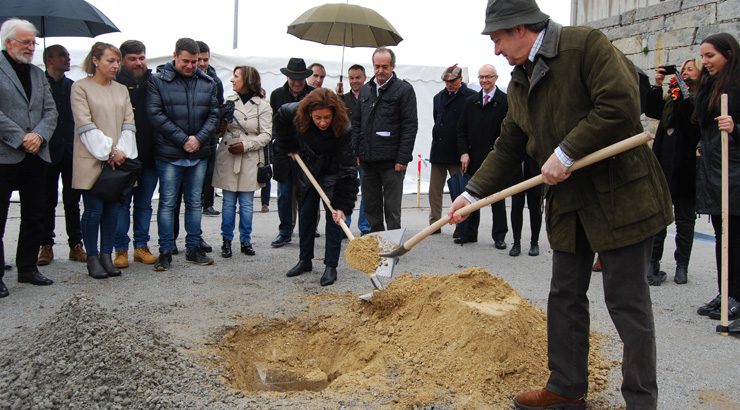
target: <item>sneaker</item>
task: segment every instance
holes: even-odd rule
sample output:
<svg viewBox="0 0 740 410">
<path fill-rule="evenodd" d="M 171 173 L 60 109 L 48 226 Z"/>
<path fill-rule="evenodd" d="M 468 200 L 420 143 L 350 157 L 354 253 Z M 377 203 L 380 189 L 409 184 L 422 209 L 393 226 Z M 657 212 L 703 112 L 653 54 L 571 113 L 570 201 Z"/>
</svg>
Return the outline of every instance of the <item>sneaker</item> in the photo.
<svg viewBox="0 0 740 410">
<path fill-rule="evenodd" d="M 158 260 L 150 251 L 148 247 L 143 247 L 139 248 L 134 248 L 134 261 L 146 264 L 153 264 Z"/>
<path fill-rule="evenodd" d="M 203 209 L 202 214 L 206 216 L 216 216 L 220 215 L 220 212 L 214 209 L 213 206 L 210 206 Z"/>
<path fill-rule="evenodd" d="M 40 248 L 37 263 L 38 266 L 42 266 L 49 265 L 54 258 L 53 253 L 52 245 L 42 245 Z"/>
<path fill-rule="evenodd" d="M 118 250 L 114 253 L 116 254 L 115 258 L 113 262 L 114 267 L 119 269 L 126 268 L 129 266 L 128 259 L 128 251 L 126 250 Z"/>
<path fill-rule="evenodd" d="M 740 317 L 740 303 L 733 298 L 728 296 L 728 304 L 727 308 L 728 310 L 728 320 L 734 320 Z M 715 320 L 720 320 L 721 316 L 721 306 L 718 306 L 717 308 L 708 314 L 708 318 Z"/>
<path fill-rule="evenodd" d="M 87 255 L 81 243 L 79 243 L 70 248 L 69 255 L 69 260 L 80 262 L 87 262 Z"/>
<path fill-rule="evenodd" d="M 172 259 L 172 255 L 170 252 L 160 253 L 160 254 L 154 266 L 154 271 L 165 271 L 169 270 L 171 265 Z"/>
<path fill-rule="evenodd" d="M 204 251 L 200 248 L 192 248 L 186 250 L 186 261 L 192 263 L 203 266 L 210 265 L 214 264 L 214 260 L 206 255 Z"/>
<path fill-rule="evenodd" d="M 261 207 L 261 213 L 265 213 L 269 212 L 269 205 L 263 204 Z"/>
</svg>

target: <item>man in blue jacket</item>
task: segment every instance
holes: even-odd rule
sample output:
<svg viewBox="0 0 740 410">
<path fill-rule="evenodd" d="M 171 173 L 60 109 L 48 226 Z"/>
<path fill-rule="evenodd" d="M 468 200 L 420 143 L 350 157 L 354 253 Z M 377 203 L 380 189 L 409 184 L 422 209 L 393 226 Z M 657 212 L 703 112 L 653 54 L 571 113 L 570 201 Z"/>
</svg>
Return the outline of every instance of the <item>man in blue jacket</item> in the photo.
<svg viewBox="0 0 740 410">
<path fill-rule="evenodd" d="M 149 78 L 148 115 L 156 133 L 155 160 L 159 176 L 160 190 L 159 208 L 157 212 L 160 253 L 154 269 L 158 271 L 164 271 L 170 268 L 174 242 L 173 231 L 175 202 L 181 185 L 185 198 L 186 261 L 202 265 L 211 265 L 214 261 L 206 255 L 200 245 L 202 206 L 201 194 L 211 147 L 210 140 L 218 121 L 218 105 L 216 97 L 216 86 L 211 77 L 201 71 L 197 66 L 199 50 L 197 43 L 188 37 L 177 40 L 173 61 L 166 64 L 162 70 Z"/>
</svg>

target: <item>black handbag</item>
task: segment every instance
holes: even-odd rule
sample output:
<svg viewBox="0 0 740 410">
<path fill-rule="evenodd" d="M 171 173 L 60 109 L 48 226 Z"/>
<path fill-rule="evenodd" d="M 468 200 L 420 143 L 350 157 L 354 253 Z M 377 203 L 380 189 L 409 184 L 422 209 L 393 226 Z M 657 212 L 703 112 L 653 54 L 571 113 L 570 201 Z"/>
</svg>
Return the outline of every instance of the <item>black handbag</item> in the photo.
<svg viewBox="0 0 740 410">
<path fill-rule="evenodd" d="M 142 162 L 137 159 L 126 158 L 124 163 L 114 169 L 106 162 L 103 166 L 102 171 L 95 183 L 89 192 L 93 195 L 104 201 L 111 202 L 124 202 L 135 186 L 138 177 L 142 169 Z"/>
</svg>

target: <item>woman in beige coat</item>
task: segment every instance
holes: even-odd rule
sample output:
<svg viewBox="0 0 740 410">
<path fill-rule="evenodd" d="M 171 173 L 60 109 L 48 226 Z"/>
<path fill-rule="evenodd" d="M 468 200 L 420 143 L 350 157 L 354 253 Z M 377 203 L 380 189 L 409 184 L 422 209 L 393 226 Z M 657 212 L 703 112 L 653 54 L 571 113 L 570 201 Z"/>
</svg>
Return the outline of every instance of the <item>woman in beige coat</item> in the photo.
<svg viewBox="0 0 740 410">
<path fill-rule="evenodd" d="M 234 69 L 231 81 L 235 93 L 226 99 L 234 103 L 234 118 L 228 122 L 217 149 L 216 160 L 212 185 L 223 190 L 223 202 L 221 231 L 223 240 L 221 255 L 226 258 L 232 257 L 231 242 L 234 235 L 237 199 L 239 203 L 239 228 L 241 252 L 247 255 L 255 255 L 251 240 L 254 191 L 265 185 L 257 182 L 257 166 L 266 163 L 262 149 L 271 141 L 272 117 L 272 110 L 265 97 L 258 71 L 251 66 L 239 66 Z"/>
<path fill-rule="evenodd" d="M 112 276 L 120 276 L 121 272 L 114 267 L 111 257 L 114 242 L 119 204 L 113 201 L 106 201 L 90 193 L 106 162 L 113 168 L 122 165 L 126 158 L 136 158 L 138 154 L 135 137 L 135 129 L 133 112 L 127 88 L 114 81 L 120 67 L 121 53 L 116 47 L 106 43 L 97 42 L 92 47 L 90 52 L 84 60 L 83 67 L 89 76 L 73 83 L 71 94 L 71 106 L 75 123 L 72 188 L 81 190 L 84 207 L 81 223 L 82 236 L 84 245 L 88 252 L 87 267 L 89 275 L 96 279 L 102 279 Z M 100 250 L 98 250 L 98 233 L 100 233 Z"/>
</svg>

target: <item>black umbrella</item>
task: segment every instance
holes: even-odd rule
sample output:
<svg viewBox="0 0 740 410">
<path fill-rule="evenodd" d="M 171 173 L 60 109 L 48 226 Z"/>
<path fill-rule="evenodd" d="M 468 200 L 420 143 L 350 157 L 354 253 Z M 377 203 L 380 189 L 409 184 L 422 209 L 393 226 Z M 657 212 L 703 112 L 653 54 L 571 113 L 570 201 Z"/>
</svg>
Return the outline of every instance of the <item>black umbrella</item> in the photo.
<svg viewBox="0 0 740 410">
<path fill-rule="evenodd" d="M 2 0 L 2 6 L 0 10 L 0 24 L 6 20 L 15 17 L 30 21 L 39 32 L 39 37 L 95 37 L 102 34 L 120 31 L 111 20 L 96 8 L 83 0 Z"/>
</svg>

